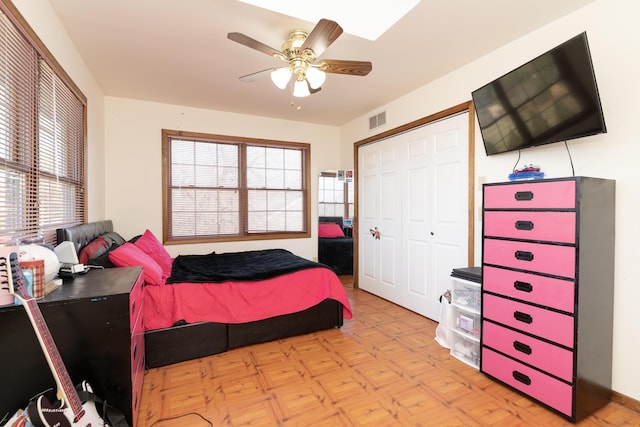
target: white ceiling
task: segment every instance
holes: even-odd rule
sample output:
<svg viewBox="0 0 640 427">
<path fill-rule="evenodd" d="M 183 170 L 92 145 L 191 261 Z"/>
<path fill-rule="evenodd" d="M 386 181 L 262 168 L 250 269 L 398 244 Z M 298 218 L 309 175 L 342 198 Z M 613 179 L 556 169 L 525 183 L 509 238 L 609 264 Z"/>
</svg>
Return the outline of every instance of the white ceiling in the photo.
<svg viewBox="0 0 640 427">
<path fill-rule="evenodd" d="M 49 0 L 98 83 L 106 95 L 337 126 L 342 125 L 387 103 L 507 43 L 589 3 L 594 0 L 424 0 L 375 42 L 343 33 L 320 58 L 372 61 L 374 70 L 366 77 L 329 74 L 320 92 L 305 98 L 294 98 L 289 90 L 277 89 L 268 77 L 249 83 L 238 81 L 239 76 L 283 64 L 265 54 L 227 40 L 227 32 L 241 32 L 278 50 L 292 29 L 311 30 L 315 24 L 296 19 L 232 0 Z"/>
</svg>

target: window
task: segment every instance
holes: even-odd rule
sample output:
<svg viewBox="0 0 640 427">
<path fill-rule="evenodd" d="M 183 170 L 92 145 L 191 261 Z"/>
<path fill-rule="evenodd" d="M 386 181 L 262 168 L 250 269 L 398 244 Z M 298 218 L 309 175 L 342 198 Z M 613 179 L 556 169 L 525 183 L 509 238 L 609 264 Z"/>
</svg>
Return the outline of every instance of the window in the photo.
<svg viewBox="0 0 640 427">
<path fill-rule="evenodd" d="M 309 237 L 309 168 L 310 148 L 308 144 L 245 138 L 167 130 L 163 130 L 163 167 L 164 239 L 166 243 L 185 243 L 192 242 Z"/>
<path fill-rule="evenodd" d="M 46 243 L 55 243 L 55 229 L 81 223 L 85 220 L 85 141 L 86 99 L 60 67 L 12 5 L 1 2 L 0 7 L 0 242 L 14 242 L 21 239 L 43 238 Z"/>
<path fill-rule="evenodd" d="M 341 178 L 338 173 L 330 171 L 322 171 L 319 177 L 319 192 L 318 197 L 319 201 L 318 212 L 318 216 L 339 216 L 345 219 L 354 217 L 354 188 L 352 179 L 348 180 L 344 178 L 344 173 Z"/>
</svg>

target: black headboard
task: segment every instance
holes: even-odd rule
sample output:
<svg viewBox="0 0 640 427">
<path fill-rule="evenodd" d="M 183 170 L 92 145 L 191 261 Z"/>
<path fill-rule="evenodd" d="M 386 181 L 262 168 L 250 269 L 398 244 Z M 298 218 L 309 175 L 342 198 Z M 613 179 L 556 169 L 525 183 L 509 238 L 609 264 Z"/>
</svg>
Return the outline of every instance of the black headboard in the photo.
<svg viewBox="0 0 640 427">
<path fill-rule="evenodd" d="M 56 229 L 57 245 L 64 241 L 73 241 L 77 253 L 79 253 L 81 248 L 86 245 L 97 237 L 109 232 L 113 231 L 113 225 L 112 220 L 105 220 L 82 224 L 67 228 Z"/>
<path fill-rule="evenodd" d="M 338 224 L 342 229 L 343 227 L 343 218 L 340 216 L 320 216 L 319 219 L 319 223 L 333 223 Z"/>
</svg>

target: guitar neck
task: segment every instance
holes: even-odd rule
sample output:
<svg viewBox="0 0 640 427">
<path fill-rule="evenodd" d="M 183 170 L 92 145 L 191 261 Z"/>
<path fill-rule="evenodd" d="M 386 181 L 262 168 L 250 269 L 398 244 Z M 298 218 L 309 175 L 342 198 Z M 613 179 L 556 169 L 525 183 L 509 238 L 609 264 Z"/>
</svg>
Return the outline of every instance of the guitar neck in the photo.
<svg viewBox="0 0 640 427">
<path fill-rule="evenodd" d="M 3 279 L 6 274 L 7 284 L 10 292 L 21 301 L 31 322 L 46 359 L 57 385 L 57 397 L 72 411 L 75 420 L 79 420 L 84 414 L 84 409 L 67 371 L 37 302 L 29 293 L 26 280 L 21 270 L 17 254 L 12 252 L 9 257 L 0 261 L 0 275 Z"/>
<path fill-rule="evenodd" d="M 29 318 L 33 326 L 51 371 L 58 387 L 58 398 L 64 402 L 73 412 L 75 419 L 81 418 L 83 411 L 82 404 L 70 378 L 70 377 L 40 309 L 35 299 L 31 298 L 23 302 Z"/>
</svg>

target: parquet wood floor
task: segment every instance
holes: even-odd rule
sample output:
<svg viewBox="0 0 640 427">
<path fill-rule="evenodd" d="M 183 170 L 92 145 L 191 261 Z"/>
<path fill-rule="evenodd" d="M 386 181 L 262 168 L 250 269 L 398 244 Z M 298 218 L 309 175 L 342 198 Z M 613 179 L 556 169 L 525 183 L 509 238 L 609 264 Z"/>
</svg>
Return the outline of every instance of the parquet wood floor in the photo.
<svg viewBox="0 0 640 427">
<path fill-rule="evenodd" d="M 454 358 L 434 340 L 437 323 L 361 290 L 354 289 L 345 281 L 355 318 L 346 321 L 342 328 L 232 350 L 226 353 L 149 370 L 145 375 L 137 427 L 268 426 L 563 426 L 572 424 L 541 406 L 495 382 Z M 577 425 L 582 426 L 640 426 L 640 414 L 615 403 L 611 403 Z"/>
</svg>

